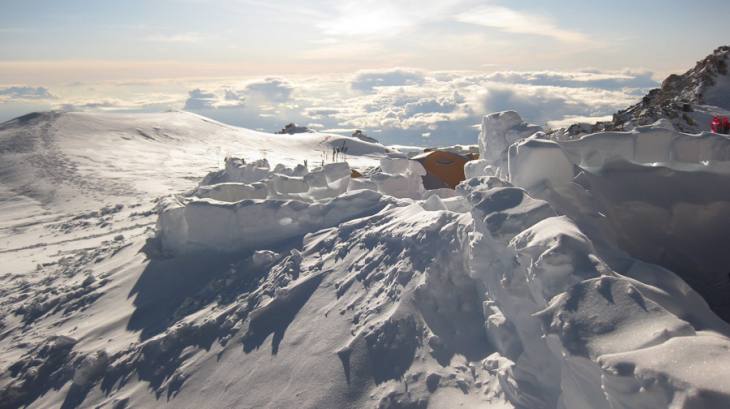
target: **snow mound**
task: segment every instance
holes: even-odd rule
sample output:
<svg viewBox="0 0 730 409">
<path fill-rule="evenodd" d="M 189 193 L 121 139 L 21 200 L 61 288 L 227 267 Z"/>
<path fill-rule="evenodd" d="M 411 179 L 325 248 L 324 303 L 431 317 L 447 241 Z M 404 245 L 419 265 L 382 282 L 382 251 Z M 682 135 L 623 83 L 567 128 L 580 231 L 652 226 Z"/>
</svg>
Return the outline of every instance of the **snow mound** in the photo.
<svg viewBox="0 0 730 409">
<path fill-rule="evenodd" d="M 675 314 L 678 310 L 685 315 L 690 308 L 696 309 L 694 316 L 712 316 L 706 304 L 695 302 L 697 294 L 687 287 L 677 292 L 669 281 L 648 280 L 676 297 L 662 296 L 663 291 L 616 273 L 600 256 L 600 252 L 574 221 L 564 216 L 554 217 L 547 211 L 538 215 L 528 203 L 538 201 L 516 191 L 520 189 L 473 183 L 468 196 L 473 205 L 474 230 L 469 236 L 468 253 L 471 276 L 483 283 L 485 291 L 484 310 L 488 335 L 503 361 L 507 360 L 515 393 L 508 398 L 517 405 L 526 407 L 609 408 L 616 402 L 623 402 L 624 408 L 644 404 L 641 395 L 632 394 L 625 384 L 639 384 L 629 372 L 627 381 L 610 381 L 606 374 L 608 357 L 623 353 L 632 354 L 676 340 L 700 345 L 703 341 L 694 325 Z M 512 222 L 508 229 L 489 221 L 492 214 L 504 213 L 510 208 Z M 655 400 L 643 407 L 666 407 L 667 401 Z M 663 397 L 671 396 L 672 387 L 662 386 Z M 720 324 L 713 327 L 727 335 L 727 325 Z M 656 361 L 669 362 L 672 355 L 664 355 Z M 715 335 L 722 342 L 730 342 L 726 336 Z M 718 366 L 710 365 L 709 370 L 721 371 Z M 686 386 L 678 386 L 678 391 L 687 390 Z"/>
<path fill-rule="evenodd" d="M 727 339 L 711 334 L 698 333 L 697 337 L 675 337 L 659 345 L 634 351 L 605 355 L 599 361 L 602 368 L 602 375 L 609 400 L 613 408 L 626 409 L 640 407 L 716 408 L 724 407 L 730 399 L 730 389 L 725 377 L 726 369 L 730 362 L 730 344 Z"/>
<path fill-rule="evenodd" d="M 230 202 L 235 202 L 248 199 L 265 199 L 268 195 L 268 189 L 265 183 L 254 183 L 252 184 L 236 182 L 229 182 L 227 183 L 221 183 L 210 185 L 203 185 L 198 187 L 194 193 L 195 196 L 202 198 L 208 198 L 219 201 Z"/>
<path fill-rule="evenodd" d="M 381 172 L 373 175 L 372 180 L 380 192 L 387 195 L 403 198 L 420 199 L 426 191 L 423 184 L 422 176 L 426 175 L 426 171 L 419 162 L 405 158 L 383 158 L 380 162 Z"/>
<path fill-rule="evenodd" d="M 347 162 L 329 163 L 311 170 L 300 164 L 293 169 L 279 163 L 273 170 L 265 158 L 248 163 L 240 158 L 227 157 L 224 169 L 209 173 L 195 190 L 186 196 L 170 196 L 160 202 L 157 235 L 164 252 L 171 254 L 195 253 L 200 251 L 229 252 L 264 248 L 302 236 L 307 233 L 333 226 L 350 219 L 374 213 L 398 201 L 393 198 L 423 199 L 421 206 L 429 211 L 448 210 L 464 213 L 469 211 L 468 203 L 452 190 L 430 191 L 427 196 L 421 178 L 427 173 L 419 162 L 395 156 L 380 159 L 380 171 L 367 177 L 351 178 L 352 172 Z"/>
<path fill-rule="evenodd" d="M 483 172 L 507 176 L 512 184 L 525 189 L 533 195 L 547 200 L 564 214 L 570 214 L 586 226 L 601 232 L 592 234 L 598 240 L 611 247 L 613 252 L 617 248 L 645 261 L 662 265 L 677 273 L 705 297 L 715 312 L 725 319 L 730 319 L 730 306 L 726 295 L 730 285 L 730 278 L 720 266 L 729 263 L 726 254 L 718 244 L 730 240 L 730 227 L 727 222 L 730 211 L 730 198 L 722 188 L 730 172 L 730 140 L 724 136 L 706 133 L 692 135 L 677 131 L 664 120 L 651 125 L 638 127 L 629 132 L 608 132 L 591 134 L 574 141 L 549 141 L 530 136 L 515 140 L 508 150 L 508 164 L 499 164 L 497 171 Z M 506 125 L 492 121 L 497 130 L 484 129 L 482 134 L 495 134 Z"/>
<path fill-rule="evenodd" d="M 508 167 L 509 180 L 516 185 L 530 190 L 546 184 L 556 187 L 571 183 L 575 175 L 574 164 L 567 158 L 562 146 L 552 141 L 531 138 L 518 141 L 509 147 Z"/>
</svg>

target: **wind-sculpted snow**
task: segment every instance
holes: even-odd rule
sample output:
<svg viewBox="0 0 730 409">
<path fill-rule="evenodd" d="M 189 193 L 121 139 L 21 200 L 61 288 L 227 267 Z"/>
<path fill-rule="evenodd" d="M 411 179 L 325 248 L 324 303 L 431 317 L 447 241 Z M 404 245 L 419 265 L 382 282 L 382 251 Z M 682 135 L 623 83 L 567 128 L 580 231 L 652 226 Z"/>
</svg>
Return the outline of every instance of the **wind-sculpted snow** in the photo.
<svg viewBox="0 0 730 409">
<path fill-rule="evenodd" d="M 210 235 L 189 242 L 211 244 L 208 250 L 262 248 L 287 242 L 283 235 L 271 240 L 255 227 L 212 222 L 220 208 L 241 210 L 249 206 L 277 209 L 295 204 L 298 213 L 237 218 L 269 225 L 278 220 L 313 220 L 308 212 L 340 202 L 353 211 L 327 225 L 308 225 L 294 235 L 334 226 L 305 236 L 300 270 L 315 274 L 317 283 L 305 306 L 319 298 L 320 288 L 331 285 L 335 299 L 319 301 L 349 320 L 349 339 L 335 342 L 332 348 L 343 368 L 351 402 L 359 402 L 364 395 L 378 396 L 380 408 L 443 407 L 449 388 L 458 388 L 470 403 L 499 402 L 521 408 L 602 408 L 643 405 L 648 408 L 690 402 L 691 390 L 702 390 L 709 402 L 727 401 L 727 389 L 714 383 L 686 386 L 684 372 L 662 366 L 672 355 L 646 360 L 642 351 L 673 343 L 702 345 L 710 335 L 719 346 L 695 354 L 707 370 L 722 373 L 723 367 L 707 363 L 707 357 L 730 346 L 727 324 L 717 319 L 700 296 L 670 272 L 632 259 L 619 249 L 620 242 L 585 219 L 586 202 L 565 206 L 561 195 L 577 194 L 572 179 L 576 166 L 558 143 L 536 139 L 515 142 L 510 150 L 508 175 L 540 196 L 557 200 L 555 206 L 493 175 L 468 179 L 456 189 L 461 196 L 417 194 L 422 200 L 388 198 L 370 190 L 358 190 L 323 200 L 307 193 L 347 176 L 344 171 L 333 177 L 335 166 L 315 178 L 303 172 L 301 188 L 288 178 L 283 185 L 276 172 L 255 182 L 274 187 L 275 194 L 297 194 L 302 201 L 282 202 L 278 199 L 246 200 L 230 203 L 194 199 L 176 211 L 194 213 L 197 205 L 207 213 L 193 218 L 206 221 L 193 229 Z M 291 302 L 294 292 L 286 290 L 252 315 L 250 328 L 266 328 Z M 371 175 L 376 189 L 387 171 L 407 177 L 413 172 L 408 161 L 384 159 L 379 173 Z M 346 202 L 359 195 L 373 198 L 376 208 L 368 207 L 365 218 L 355 213 L 363 208 Z M 456 356 L 469 362 L 471 377 L 459 378 Z M 615 356 L 633 357 L 633 373 L 611 359 Z M 657 385 L 648 396 L 628 385 Z M 586 226 L 600 243 L 597 247 L 580 226 Z M 281 335 L 274 335 L 275 350 L 281 353 Z M 549 164 L 566 163 L 561 171 L 550 170 Z M 174 249 L 161 230 L 163 248 Z M 319 402 L 332 402 L 338 392 Z M 537 170 L 527 169 L 529 163 L 537 163 Z M 160 220 L 174 213 L 162 212 Z M 278 168 L 283 175 L 294 171 Z"/>
<path fill-rule="evenodd" d="M 727 139 L 720 135 L 684 135 L 659 123 L 630 132 L 591 134 L 576 141 L 559 143 L 541 139 L 539 134 L 514 141 L 509 150 L 507 166 L 502 160 L 485 161 L 481 168 L 497 167 L 484 174 L 508 174 L 511 182 L 550 202 L 556 212 L 567 216 L 537 215 L 519 194 L 488 178 L 467 180 L 461 188 L 473 204 L 474 227 L 470 246 L 472 277 L 481 277 L 486 287 L 487 332 L 500 353 L 514 363 L 509 365 L 517 393 L 511 400 L 527 407 L 604 408 L 663 407 L 726 407 L 730 397 L 726 385 L 695 375 L 695 366 L 719 377 L 730 347 L 727 324 L 718 319 L 699 295 L 672 273 L 656 266 L 632 260 L 624 252 L 676 269 L 723 316 L 727 311 L 727 273 L 718 271 L 724 252 L 716 243 L 728 241 L 727 217 L 730 213 L 725 190 L 728 161 Z M 673 365 L 675 351 L 693 351 L 690 358 L 680 361 L 686 371 Z M 511 226 L 522 219 L 522 227 L 501 229 L 506 208 L 511 208 Z M 482 137 L 489 137 L 495 131 L 483 130 Z M 509 128 L 514 120 L 496 129 Z"/>
<path fill-rule="evenodd" d="M 666 166 L 689 164 L 701 164 L 705 166 L 715 165 L 719 162 L 730 162 L 730 138 L 723 135 L 713 134 L 707 132 L 696 135 L 682 133 L 672 129 L 667 129 L 660 123 L 651 126 L 638 127 L 630 132 L 609 132 L 587 135 L 578 140 L 562 142 L 560 145 L 575 164 L 584 168 L 599 168 L 609 163 L 620 159 L 637 164 L 647 164 L 660 163 Z"/>
<path fill-rule="evenodd" d="M 479 139 L 479 147 L 482 158 L 491 162 L 500 162 L 505 159 L 508 148 L 515 142 L 542 131 L 541 127 L 525 123 L 522 119 L 519 114 L 513 111 L 504 111 L 506 112 L 495 113 L 485 116 L 482 123 L 482 132 Z"/>
<path fill-rule="evenodd" d="M 659 125 L 612 135 L 618 143 L 608 144 L 606 135 L 596 134 L 571 143 L 551 141 L 510 112 L 485 119 L 481 149 L 502 145 L 505 150 L 466 165 L 467 179 L 454 189 L 424 190 L 422 165 L 390 152 L 338 162 L 311 159 L 325 141 L 315 133 L 298 135 L 307 140 L 274 142 L 277 154 L 218 157 L 223 167 L 202 177 L 209 166 L 159 176 L 164 183 L 145 187 L 151 192 L 177 194 L 156 200 L 129 189 L 117 203 L 119 191 L 95 206 L 77 204 L 1 228 L 18 243 L 0 253 L 27 260 L 28 270 L 0 275 L 0 305 L 10 313 L 0 318 L 0 407 L 97 407 L 416 408 L 493 407 L 522 409 L 719 408 L 730 406 L 730 389 L 725 381 L 730 357 L 730 326 L 718 317 L 727 288 L 724 253 L 711 243 L 726 243 L 728 207 L 726 162 L 723 137 L 679 134 Z M 194 153 L 202 148 L 190 141 L 198 136 L 142 121 L 132 129 L 94 117 L 87 126 L 95 132 L 111 128 L 139 143 L 181 138 Z M 30 145 L 11 139 L 15 159 L 46 137 L 62 151 L 68 147 L 64 120 L 44 129 L 43 118 L 29 118 Z M 251 146 L 261 142 L 257 133 L 228 130 Z M 4 188 L 18 189 L 17 170 L 11 170 Z M 84 189 L 57 190 L 63 199 Z M 154 172 L 149 170 L 139 188 L 152 183 Z M 68 155 L 79 169 L 89 163 Z M 62 212 L 79 206 L 92 208 L 67 214 Z M 19 124 L 7 125 L 17 137 Z M 190 116 L 171 116 L 187 124 Z"/>
<path fill-rule="evenodd" d="M 223 252 L 266 248 L 302 236 L 307 233 L 334 226 L 353 218 L 375 213 L 393 202 L 375 192 L 367 190 L 345 193 L 324 203 L 308 203 L 294 200 L 286 201 L 274 199 L 268 200 L 245 200 L 229 203 L 206 199 L 193 199 L 184 205 L 170 201 L 164 203 L 158 226 L 161 245 L 165 250 L 175 254 L 198 252 L 202 251 Z"/>
<path fill-rule="evenodd" d="M 205 177 L 200 186 L 186 196 L 169 196 L 159 203 L 158 237 L 163 250 L 172 254 L 192 253 L 201 251 L 226 252 L 264 248 L 302 236 L 307 233 L 338 225 L 344 221 L 374 213 L 397 202 L 394 198 L 424 199 L 423 206 L 429 210 L 450 210 L 463 213 L 469 211 L 466 202 L 451 190 L 433 191 L 426 195 L 421 178 L 426 172 L 419 162 L 403 158 L 381 158 L 380 170 L 369 177 L 351 178 L 351 170 L 346 162 L 332 163 L 311 170 L 299 165 L 293 169 L 279 164 L 272 170 L 266 159 L 248 163 L 238 158 L 227 158 L 225 169 L 211 173 Z"/>
<path fill-rule="evenodd" d="M 709 357 L 730 347 L 730 340 L 717 332 L 713 336 L 721 346 L 701 351 L 704 340 L 690 323 L 676 316 L 674 312 L 697 308 L 691 315 L 712 316 L 706 304 L 695 302 L 697 295 L 686 286 L 680 294 L 672 289 L 672 281 L 653 282 L 659 289 L 628 278 L 612 270 L 598 255 L 592 243 L 569 218 L 545 216 L 537 223 L 524 203 L 526 196 L 510 199 L 503 186 L 483 191 L 473 190 L 469 197 L 473 204 L 474 228 L 469 246 L 471 275 L 482 282 L 486 291 L 485 311 L 488 334 L 500 353 L 513 362 L 511 371 L 518 392 L 509 398 L 523 407 L 608 408 L 615 402 L 623 402 L 624 407 L 667 407 L 671 402 L 680 407 L 693 407 L 685 397 L 687 388 L 682 370 L 668 371 L 671 353 L 637 365 L 637 371 L 619 374 L 629 379 L 605 384 L 606 379 L 616 379 L 613 366 L 605 365 L 604 359 L 626 353 L 630 356 L 645 356 L 640 351 L 670 342 L 698 345 L 695 356 L 707 371 L 719 374 L 724 371 L 721 362 L 713 363 Z M 488 219 L 495 212 L 504 212 L 512 207 L 513 220 L 522 220 L 524 230 L 517 235 L 505 234 Z M 729 402 L 728 388 L 718 383 L 692 386 L 711 397 L 707 402 Z M 650 386 L 658 381 L 656 396 L 646 404 L 640 389 L 621 388 L 620 383 Z M 661 296 L 663 283 L 676 297 Z M 727 325 L 717 324 L 714 328 L 727 335 Z M 673 386 L 677 382 L 675 398 Z"/>
<path fill-rule="evenodd" d="M 723 135 L 705 133 L 694 135 L 678 132 L 660 121 L 650 126 L 638 127 L 630 132 L 612 132 L 591 134 L 574 141 L 557 142 L 543 139 L 537 134 L 516 141 L 510 146 L 507 166 L 501 160 L 487 161 L 485 166 L 497 169 L 484 173 L 507 174 L 512 183 L 550 201 L 561 213 L 572 214 L 578 222 L 603 232 L 594 236 L 599 241 L 606 241 L 640 259 L 665 266 L 678 274 L 705 297 L 716 313 L 726 320 L 730 319 L 729 291 L 730 277 L 722 266 L 729 262 L 721 244 L 730 240 L 730 227 L 727 222 L 730 211 L 730 199 L 725 188 L 730 170 L 730 139 Z M 506 119 L 497 129 L 511 129 L 515 121 Z M 490 137 L 494 132 L 484 129 L 481 138 Z M 492 116 L 493 123 L 500 116 Z"/>
</svg>

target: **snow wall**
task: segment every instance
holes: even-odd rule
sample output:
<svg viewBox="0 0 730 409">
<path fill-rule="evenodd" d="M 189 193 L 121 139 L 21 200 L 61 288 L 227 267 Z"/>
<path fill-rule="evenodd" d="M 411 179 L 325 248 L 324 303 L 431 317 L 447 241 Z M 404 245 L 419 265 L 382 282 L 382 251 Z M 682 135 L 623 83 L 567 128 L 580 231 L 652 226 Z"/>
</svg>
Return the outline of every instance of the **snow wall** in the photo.
<svg viewBox="0 0 730 409">
<path fill-rule="evenodd" d="M 562 196 L 562 201 L 580 203 L 575 194 L 590 197 L 588 207 L 600 207 L 619 247 L 640 259 L 662 265 L 679 274 L 706 298 L 715 311 L 725 319 L 730 321 L 730 271 L 721 267 L 730 265 L 730 257 L 724 249 L 724 243 L 730 242 L 730 193 L 726 187 L 730 181 L 730 139 L 722 135 L 704 133 L 693 135 L 671 130 L 661 121 L 656 124 L 637 128 L 630 132 L 610 132 L 587 135 L 578 140 L 559 142 L 543 139 L 540 131 L 515 141 L 509 146 L 506 165 L 502 160 L 486 161 L 484 174 L 505 174 L 512 183 L 552 202 Z M 480 139 L 480 146 L 500 145 L 501 141 L 521 132 L 526 126 L 515 114 L 502 113 L 489 115 L 485 120 Z"/>
</svg>

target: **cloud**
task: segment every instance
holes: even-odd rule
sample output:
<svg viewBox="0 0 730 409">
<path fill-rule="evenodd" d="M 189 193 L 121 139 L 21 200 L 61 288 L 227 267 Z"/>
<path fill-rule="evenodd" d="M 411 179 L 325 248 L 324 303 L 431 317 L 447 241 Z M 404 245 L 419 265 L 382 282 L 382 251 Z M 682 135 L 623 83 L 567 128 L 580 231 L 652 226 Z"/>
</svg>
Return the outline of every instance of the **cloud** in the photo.
<svg viewBox="0 0 730 409">
<path fill-rule="evenodd" d="M 534 35 L 551 38 L 564 43 L 588 43 L 591 41 L 589 37 L 582 33 L 566 29 L 560 27 L 553 21 L 546 17 L 523 12 L 501 6 L 493 5 L 479 7 L 470 11 L 457 14 L 454 18 L 459 22 L 487 27 L 510 33 L 525 34 Z"/>
<path fill-rule="evenodd" d="M 640 99 L 646 86 L 655 84 L 650 73 L 643 71 L 604 72 L 592 70 L 566 72 L 554 71 L 504 71 L 488 74 L 461 71 L 437 72 L 404 68 L 360 71 L 354 74 L 336 74 L 313 77 L 265 77 L 245 80 L 223 79 L 201 79 L 182 81 L 155 81 L 146 83 L 120 84 L 87 83 L 94 91 L 85 91 L 82 99 L 76 86 L 59 89 L 67 96 L 52 101 L 75 109 L 113 111 L 157 112 L 169 109 L 186 109 L 232 125 L 273 132 L 290 122 L 326 130 L 336 129 L 344 133 L 359 129 L 389 144 L 420 144 L 445 145 L 475 142 L 482 116 L 490 112 L 515 109 L 528 121 L 542 125 L 562 126 L 608 116 Z M 44 95 L 42 88 L 23 91 L 0 89 L 0 98 L 5 94 Z"/>
<path fill-rule="evenodd" d="M 607 115 L 603 116 L 567 116 L 560 120 L 550 121 L 546 124 L 553 129 L 566 128 L 573 124 L 584 123 L 593 124 L 597 122 L 609 121 L 613 119 L 613 115 Z"/>
<path fill-rule="evenodd" d="M 282 79 L 276 78 L 267 78 L 263 80 L 249 83 L 241 93 L 253 98 L 264 99 L 271 102 L 285 102 L 289 100 L 294 89 L 294 87 L 288 82 Z"/>
<path fill-rule="evenodd" d="M 516 72 L 507 71 L 488 74 L 469 72 L 432 72 L 402 68 L 361 71 L 352 76 L 338 75 L 313 78 L 266 78 L 249 81 L 237 87 L 212 83 L 190 91 L 184 108 L 239 126 L 270 131 L 279 130 L 285 123 L 314 124 L 320 129 L 349 133 L 359 128 L 389 143 L 422 144 L 427 140 L 429 144 L 474 143 L 478 131 L 474 126 L 479 124 L 482 116 L 490 112 L 515 109 L 529 122 L 554 126 L 602 118 L 635 102 L 638 98 L 636 88 L 655 84 L 648 72 L 627 70 L 619 72 L 582 71 L 570 72 L 548 71 Z"/>
<path fill-rule="evenodd" d="M 494 112 L 508 110 L 516 110 L 529 121 L 544 124 L 550 121 L 560 120 L 570 116 L 604 116 L 610 114 L 635 102 L 633 97 L 628 95 L 621 91 L 613 91 L 588 88 L 574 88 L 550 86 L 537 86 L 525 84 L 514 84 L 492 83 L 486 85 L 485 90 L 477 99 L 482 112 Z"/>
<path fill-rule="evenodd" d="M 352 80 L 350 84 L 352 89 L 365 92 L 371 92 L 377 87 L 417 85 L 423 84 L 425 80 L 423 72 L 416 70 L 401 68 L 395 68 L 386 70 L 363 70 L 358 72 Z"/>
<path fill-rule="evenodd" d="M 546 86 L 555 86 L 575 88 L 596 88 L 614 90 L 628 88 L 644 89 L 657 87 L 659 83 L 653 79 L 653 73 L 649 71 L 636 71 L 627 70 L 616 73 L 606 73 L 595 71 L 569 72 L 540 71 L 534 72 L 517 72 L 511 71 L 497 72 L 484 76 L 486 80 L 506 83 L 527 84 Z"/>
<path fill-rule="evenodd" d="M 224 99 L 227 101 L 236 101 L 241 102 L 245 101 L 245 96 L 241 95 L 236 91 L 231 89 L 226 89 L 224 92 Z"/>
<path fill-rule="evenodd" d="M 184 109 L 193 111 L 198 110 L 209 109 L 213 108 L 216 104 L 217 98 L 215 94 L 198 89 L 193 90 L 189 91 L 189 96 L 185 103 Z"/>
<path fill-rule="evenodd" d="M 103 101 L 86 102 L 77 104 L 68 103 L 70 104 L 63 104 L 59 107 L 65 111 L 93 110 L 113 109 L 122 108 L 122 107 L 118 101 L 108 100 Z"/>
<path fill-rule="evenodd" d="M 336 108 L 318 107 L 313 107 L 304 109 L 304 115 L 312 119 L 318 120 L 324 118 L 333 116 L 341 112 L 341 110 Z"/>
<path fill-rule="evenodd" d="M 10 86 L 12 87 L 0 88 L 0 97 L 6 100 L 14 99 L 19 100 L 53 99 L 55 98 L 46 87 L 15 86 Z"/>
<path fill-rule="evenodd" d="M 457 105 L 455 100 L 443 97 L 434 99 L 422 98 L 417 101 L 406 104 L 404 108 L 404 114 L 408 116 L 413 116 L 417 114 L 428 113 L 448 113 L 452 112 L 456 109 Z"/>
<path fill-rule="evenodd" d="M 395 35 L 419 25 L 433 21 L 441 20 L 447 11 L 463 2 L 463 0 L 442 0 L 438 1 L 416 0 L 341 0 L 335 3 L 332 15 L 327 18 L 319 19 L 317 26 L 324 35 L 338 37 L 386 37 Z"/>
</svg>

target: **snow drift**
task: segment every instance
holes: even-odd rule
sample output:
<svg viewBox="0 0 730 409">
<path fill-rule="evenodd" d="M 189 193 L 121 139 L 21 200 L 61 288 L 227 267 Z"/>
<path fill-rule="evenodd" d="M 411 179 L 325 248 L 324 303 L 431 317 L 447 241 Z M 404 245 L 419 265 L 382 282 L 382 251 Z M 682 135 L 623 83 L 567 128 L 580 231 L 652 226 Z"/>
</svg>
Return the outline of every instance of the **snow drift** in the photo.
<svg viewBox="0 0 730 409">
<path fill-rule="evenodd" d="M 629 132 L 608 132 L 587 135 L 577 140 L 558 142 L 547 139 L 539 132 L 515 141 L 509 148 L 506 166 L 501 160 L 486 161 L 484 166 L 495 170 L 481 173 L 506 174 L 511 182 L 526 189 L 538 197 L 547 199 L 562 212 L 587 225 L 600 226 L 611 245 L 628 252 L 637 258 L 664 266 L 679 274 L 705 297 L 717 314 L 730 320 L 727 292 L 730 287 L 730 278 L 721 266 L 727 265 L 726 253 L 720 244 L 730 240 L 730 228 L 727 218 L 730 202 L 726 190 L 719 187 L 726 185 L 730 176 L 730 137 L 708 133 L 687 134 L 674 130 L 662 120 L 650 126 L 639 127 Z M 487 147 L 491 139 L 502 140 L 515 126 L 520 130 L 524 125 L 514 119 L 517 113 L 509 115 L 491 115 L 492 121 L 502 116 L 509 118 L 494 129 L 483 129 L 481 137 Z"/>
<path fill-rule="evenodd" d="M 683 133 L 665 120 L 558 141 L 511 111 L 486 116 L 479 139 L 481 159 L 465 165 L 466 180 L 454 189 L 424 190 L 421 165 L 372 142 L 315 133 L 272 135 L 234 128 L 183 113 L 147 115 L 38 114 L 0 125 L 0 231 L 2 235 L 0 304 L 9 312 L 0 319 L 0 407 L 189 407 L 416 408 L 493 407 L 522 409 L 723 408 L 730 404 L 730 388 L 725 381 L 730 354 L 727 296 L 727 260 L 720 244 L 728 242 L 728 139 L 719 135 Z M 328 161 L 327 151 L 348 143 L 346 161 Z M 703 82 L 704 102 L 719 100 Z"/>
</svg>

